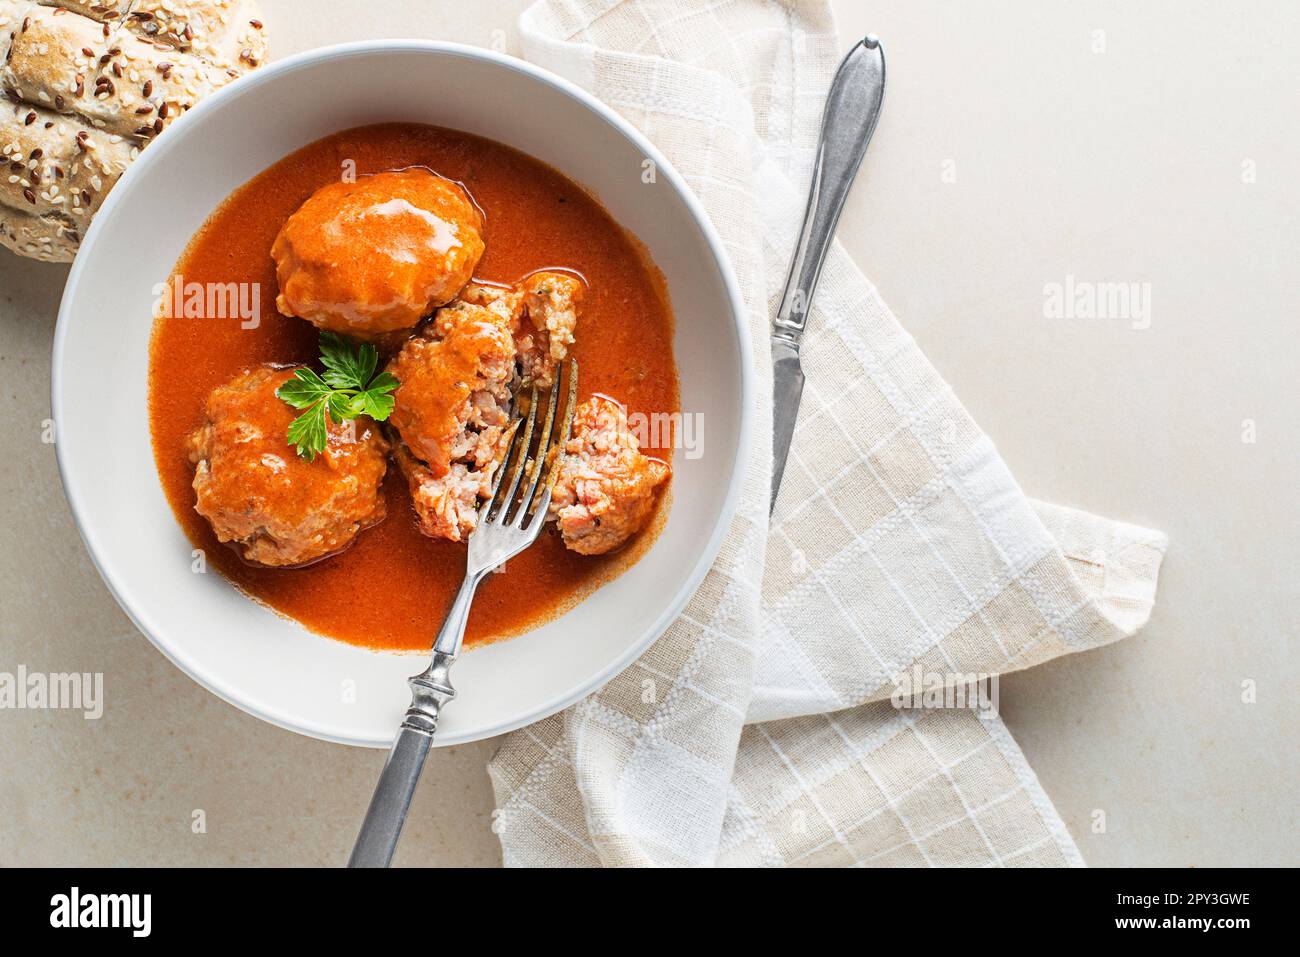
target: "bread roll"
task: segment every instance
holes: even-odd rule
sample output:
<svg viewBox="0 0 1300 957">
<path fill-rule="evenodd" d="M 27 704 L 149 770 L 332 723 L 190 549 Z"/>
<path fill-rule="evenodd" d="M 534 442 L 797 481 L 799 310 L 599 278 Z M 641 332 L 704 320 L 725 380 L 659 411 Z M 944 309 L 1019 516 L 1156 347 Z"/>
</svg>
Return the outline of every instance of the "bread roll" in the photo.
<svg viewBox="0 0 1300 957">
<path fill-rule="evenodd" d="M 56 214 L 39 216 L 5 208 L 0 210 L 0 244 L 23 255 L 44 261 L 67 262 L 73 258 L 80 242 L 80 233 L 67 217 Z"/>
<path fill-rule="evenodd" d="M 68 262 L 105 195 L 139 151 L 203 96 L 258 66 L 266 57 L 266 39 L 255 0 L 98 0 L 79 2 L 43 0 L 0 0 L 0 86 L 6 99 L 0 105 L 0 243 L 25 256 Z"/>
<path fill-rule="evenodd" d="M 261 64 L 266 58 L 267 43 L 257 3 L 253 0 L 136 0 L 126 21 L 129 30 L 142 37 L 167 43 L 177 49 L 190 53 L 212 65 L 241 74 Z"/>
</svg>

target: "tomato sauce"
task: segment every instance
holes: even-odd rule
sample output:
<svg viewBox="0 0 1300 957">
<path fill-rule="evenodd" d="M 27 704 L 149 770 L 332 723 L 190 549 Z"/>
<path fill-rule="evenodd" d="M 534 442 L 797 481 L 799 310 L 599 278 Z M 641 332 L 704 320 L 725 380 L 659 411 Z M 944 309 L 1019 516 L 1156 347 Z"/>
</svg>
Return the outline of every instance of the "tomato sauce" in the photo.
<svg viewBox="0 0 1300 957">
<path fill-rule="evenodd" d="M 407 124 L 388 124 L 343 131 L 308 146 L 275 164 L 232 194 L 198 232 L 176 265 L 172 283 L 259 283 L 261 317 L 255 328 L 237 318 L 156 318 L 150 347 L 149 410 L 156 464 L 163 488 L 185 534 L 216 568 L 246 594 L 318 633 L 358 645 L 390 650 L 428 650 L 464 572 L 465 545 L 429 539 L 419 532 L 405 481 L 392 464 L 384 483 L 389 515 L 342 553 L 305 568 L 277 569 L 250 565 L 217 540 L 206 521 L 194 510 L 193 467 L 186 456 L 185 437 L 203 422 L 203 404 L 211 389 L 262 363 L 307 364 L 318 358 L 318 331 L 302 319 L 281 316 L 275 308 L 276 276 L 269 250 L 282 224 L 311 194 L 353 168 L 357 175 L 421 165 L 465 185 L 486 216 L 486 251 L 474 275 L 479 280 L 508 284 L 544 267 L 580 272 L 588 284 L 571 353 L 579 361 L 581 397 L 602 393 L 617 398 L 634 414 L 677 413 L 680 401 L 672 349 L 672 316 L 662 278 L 639 245 L 591 196 L 555 170 L 502 144 L 452 130 Z M 664 488 L 658 517 L 629 546 L 609 556 L 585 557 L 566 550 L 551 528 L 528 550 L 481 584 L 469 622 L 466 643 L 481 643 L 521 633 L 557 615 L 635 562 L 651 543 L 667 509 L 670 489 Z M 645 452 L 670 460 L 671 448 L 647 446 Z"/>
</svg>

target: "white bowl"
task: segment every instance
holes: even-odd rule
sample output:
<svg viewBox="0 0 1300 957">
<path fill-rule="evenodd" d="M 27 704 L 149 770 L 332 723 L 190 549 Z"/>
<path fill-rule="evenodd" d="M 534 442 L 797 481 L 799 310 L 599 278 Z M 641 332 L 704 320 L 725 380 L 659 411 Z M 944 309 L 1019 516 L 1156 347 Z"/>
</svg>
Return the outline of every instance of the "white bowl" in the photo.
<svg viewBox="0 0 1300 957">
<path fill-rule="evenodd" d="M 620 223 L 640 238 L 667 279 L 676 318 L 675 348 L 684 411 L 703 416 L 705 444 L 702 457 L 675 456 L 672 512 L 660 537 L 636 566 L 560 618 L 524 636 L 465 653 L 451 673 L 459 697 L 445 710 L 435 743 L 446 746 L 496 735 L 548 716 L 593 691 L 632 662 L 678 615 L 712 563 L 735 507 L 746 441 L 750 383 L 748 347 L 740 298 L 720 242 L 699 204 L 665 158 L 628 122 L 569 82 L 519 60 L 460 45 L 403 40 L 358 43 L 317 50 L 270 65 L 202 102 L 149 147 L 116 186 L 85 238 L 63 297 L 54 348 L 52 397 L 60 468 L 67 497 L 93 559 L 118 602 L 161 651 L 203 686 L 250 713 L 294 731 L 351 745 L 388 746 L 410 698 L 404 679 L 424 667 L 416 656 L 373 652 L 316 635 L 247 599 L 218 574 L 193 574 L 190 548 L 165 499 L 154 467 L 146 403 L 152 290 L 170 271 L 192 235 L 226 196 L 266 167 L 309 142 L 345 128 L 386 121 L 410 121 L 456 128 L 504 142 L 550 164 L 593 192 Z M 647 157 L 657 165 L 657 182 L 644 184 L 641 173 Z"/>
</svg>

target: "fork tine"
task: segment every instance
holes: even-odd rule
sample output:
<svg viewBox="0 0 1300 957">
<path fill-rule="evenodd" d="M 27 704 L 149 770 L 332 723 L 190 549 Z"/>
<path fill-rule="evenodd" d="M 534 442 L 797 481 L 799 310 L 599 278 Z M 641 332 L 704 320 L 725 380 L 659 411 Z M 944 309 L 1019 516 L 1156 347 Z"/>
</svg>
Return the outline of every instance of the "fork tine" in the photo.
<svg viewBox="0 0 1300 957">
<path fill-rule="evenodd" d="M 520 422 L 524 425 L 522 437 L 519 441 L 513 441 L 500 468 L 501 484 L 506 486 L 506 490 L 499 500 L 494 496 L 491 510 L 486 514 L 489 520 L 504 523 L 525 470 L 536 421 L 538 397 L 535 385 L 530 391 L 526 413 L 516 420 L 516 436 Z M 510 473 L 508 484 L 504 477 L 508 469 Z"/>
<path fill-rule="evenodd" d="M 547 462 L 547 448 L 539 448 L 532 483 L 518 523 L 521 528 L 529 527 L 538 521 L 544 522 L 554 486 L 559 474 L 559 463 L 569 439 L 576 410 L 578 389 L 578 366 L 575 358 L 569 361 L 568 393 L 560 426 L 551 443 L 553 417 L 558 405 L 560 386 L 558 374 L 552 390 L 552 401 L 548 416 L 547 427 L 544 435 L 555 451 Z M 533 495 L 544 472 L 545 477 L 540 494 L 535 504 L 532 503 Z M 533 504 L 530 520 L 526 506 Z"/>
<path fill-rule="evenodd" d="M 495 503 L 509 464 L 522 419 L 516 418 L 510 424 L 500 453 L 500 461 L 497 466 L 492 482 L 489 496 L 479 507 L 479 515 L 485 518 Z"/>
<path fill-rule="evenodd" d="M 532 467 L 527 490 L 519 499 L 517 511 L 510 520 L 510 524 L 522 528 L 529 514 L 531 504 L 544 468 L 547 450 L 550 444 L 552 431 L 558 406 L 559 385 L 557 381 L 552 385 L 548 399 L 545 421 L 539 435 L 537 446 L 532 455 Z"/>
</svg>

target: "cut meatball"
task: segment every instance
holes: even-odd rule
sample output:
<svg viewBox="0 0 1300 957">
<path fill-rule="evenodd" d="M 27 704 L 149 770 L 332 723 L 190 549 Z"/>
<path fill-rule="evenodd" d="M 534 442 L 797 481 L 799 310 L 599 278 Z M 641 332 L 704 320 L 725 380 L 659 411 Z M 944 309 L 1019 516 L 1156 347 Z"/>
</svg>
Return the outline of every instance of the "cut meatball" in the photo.
<svg viewBox="0 0 1300 957">
<path fill-rule="evenodd" d="M 620 547 L 642 528 L 654 510 L 657 489 L 670 474 L 668 464 L 640 453 L 636 437 L 628 430 L 626 410 L 617 402 L 605 396 L 595 396 L 579 405 L 559 469 L 550 509 L 567 548 L 584 555 L 604 554 Z"/>
<path fill-rule="evenodd" d="M 535 383 L 541 388 L 549 388 L 554 382 L 556 370 L 566 357 L 574 338 L 578 308 L 585 291 L 581 279 L 567 273 L 543 271 L 532 274 L 510 288 L 471 283 L 461 295 L 465 301 L 491 308 L 509 317 L 516 344 L 522 377 L 525 383 Z"/>
<path fill-rule="evenodd" d="M 436 477 L 428 466 L 414 457 L 405 445 L 399 445 L 395 453 L 397 464 L 407 480 L 421 531 L 427 536 L 459 542 L 465 539 L 476 527 L 480 502 L 489 496 L 496 464 L 494 455 L 481 467 L 474 467 L 472 462 L 453 462 L 444 474 Z M 498 434 L 498 445 L 504 445 L 505 434 Z"/>
<path fill-rule="evenodd" d="M 248 562 L 271 566 L 301 565 L 326 557 L 348 546 L 363 529 L 383 519 L 386 510 L 380 487 L 386 471 L 388 445 L 372 421 L 364 417 L 342 424 L 330 423 L 325 450 L 310 462 L 296 454 L 285 434 L 297 412 L 274 394 L 293 375 L 292 370 L 263 367 L 244 373 L 212 392 L 206 403 L 206 423 L 188 437 L 188 450 L 195 469 L 196 510 L 208 520 L 220 541 L 234 544 Z"/>
<path fill-rule="evenodd" d="M 486 497 L 509 421 L 510 387 L 515 372 L 515 350 L 507 318 L 498 310 L 459 301 L 438 311 L 432 323 L 406 343 L 387 368 L 401 383 L 394 395 L 395 406 L 389 420 L 403 442 L 396 459 L 410 485 L 422 530 L 429 536 L 459 541 L 473 529 L 478 499 Z"/>
<path fill-rule="evenodd" d="M 510 399 L 517 363 L 525 377 L 545 389 L 553 383 L 557 365 L 573 341 L 576 305 L 584 290 L 580 281 L 563 273 L 537 273 L 511 288 L 471 282 L 457 300 L 437 311 L 432 322 L 406 343 L 387 368 L 401 384 L 394 394 L 395 406 L 389 421 L 402 441 L 396 459 L 409 484 L 422 531 L 429 536 L 460 541 L 475 528 L 478 505 L 490 492 L 492 478 L 508 434 Z"/>
<path fill-rule="evenodd" d="M 437 307 L 450 302 L 467 283 L 484 251 L 483 216 L 460 185 L 421 167 L 360 177 L 354 182 L 335 183 L 318 190 L 285 222 L 272 247 L 279 286 L 277 308 L 285 315 L 301 317 L 324 329 L 361 339 L 387 341 L 418 324 Z"/>
<path fill-rule="evenodd" d="M 508 422 L 510 383 L 514 374 L 514 346 L 505 322 L 489 309 L 460 302 L 440 310 L 420 334 L 409 339 L 387 368 L 401 383 L 394 393 L 394 408 L 389 420 L 411 452 L 428 466 L 436 477 L 445 474 L 453 461 L 475 457 L 481 432 L 500 431 Z"/>
<path fill-rule="evenodd" d="M 524 380 L 534 380 L 541 387 L 548 387 L 554 382 L 556 370 L 567 355 L 569 346 L 574 343 L 574 332 L 577 320 L 577 306 L 584 292 L 583 284 L 575 277 L 559 272 L 539 272 L 528 277 L 518 286 L 521 296 L 521 312 L 515 335 Z"/>
</svg>

